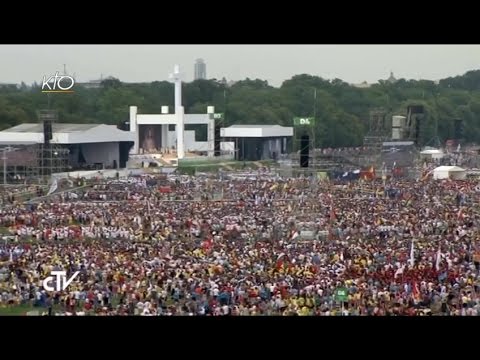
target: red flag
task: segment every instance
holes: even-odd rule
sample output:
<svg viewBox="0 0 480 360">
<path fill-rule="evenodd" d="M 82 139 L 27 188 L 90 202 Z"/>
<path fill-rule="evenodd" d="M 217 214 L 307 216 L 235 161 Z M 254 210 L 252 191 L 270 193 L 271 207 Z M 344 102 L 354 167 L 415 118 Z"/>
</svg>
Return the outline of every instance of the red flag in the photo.
<svg viewBox="0 0 480 360">
<path fill-rule="evenodd" d="M 299 236 L 299 235 L 298 231 L 294 229 L 295 230 L 292 230 L 290 238 L 292 239 L 290 240 L 293 240 Z"/>
<path fill-rule="evenodd" d="M 203 242 L 202 246 L 204 251 L 206 252 L 210 251 L 211 247 L 212 249 L 213 244 L 213 240 L 211 237 L 209 238 Z"/>
<path fill-rule="evenodd" d="M 417 300 L 420 299 L 420 293 L 417 282 L 415 281 L 413 284 L 412 288 L 412 292 L 413 298 Z"/>
<path fill-rule="evenodd" d="M 337 220 L 336 214 L 333 208 L 333 207 L 332 205 L 330 212 L 330 221 L 333 221 Z"/>
<path fill-rule="evenodd" d="M 463 219 L 463 210 L 464 209 L 460 208 L 457 214 L 458 219 Z"/>
<path fill-rule="evenodd" d="M 289 262 L 289 258 L 288 257 L 285 253 L 281 253 L 277 258 L 275 267 L 277 271 L 283 268 L 284 264 L 288 263 Z"/>
</svg>

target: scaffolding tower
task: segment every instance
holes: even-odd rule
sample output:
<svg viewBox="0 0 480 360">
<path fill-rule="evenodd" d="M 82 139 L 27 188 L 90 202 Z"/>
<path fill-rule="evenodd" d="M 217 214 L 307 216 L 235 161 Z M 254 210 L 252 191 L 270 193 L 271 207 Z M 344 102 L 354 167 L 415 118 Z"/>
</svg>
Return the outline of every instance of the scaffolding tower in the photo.
<svg viewBox="0 0 480 360">
<path fill-rule="evenodd" d="M 65 146 L 54 144 L 38 144 L 27 146 L 17 146 L 10 151 L 3 149 L 0 150 L 2 156 L 3 166 L 0 166 L 0 177 L 3 184 L 12 183 L 21 183 L 25 182 L 38 184 L 48 182 L 50 176 L 55 173 L 67 171 L 69 164 L 69 151 Z"/>
<path fill-rule="evenodd" d="M 69 159 L 69 150 L 64 146 L 57 144 L 53 144 L 49 141 L 52 140 L 54 123 L 58 120 L 58 113 L 54 110 L 40 110 L 38 113 L 39 122 L 43 124 L 44 134 L 44 142 L 36 146 L 36 173 L 39 178 L 44 179 L 51 176 L 52 174 L 65 171 L 68 169 Z"/>
<path fill-rule="evenodd" d="M 225 126 L 225 113 L 214 113 L 209 115 L 211 120 L 210 126 L 213 128 L 209 131 L 213 132 L 213 139 L 210 140 L 213 141 L 213 156 L 216 157 L 223 155 L 221 148 L 221 133 L 220 129 Z M 209 143 L 209 149 L 211 146 Z"/>
<path fill-rule="evenodd" d="M 12 147 L 7 147 L 0 149 L 0 152 L 2 156 L 3 166 L 0 166 L 0 178 L 3 179 L 2 183 L 21 183 L 26 182 L 39 184 L 44 183 L 49 181 L 51 175 L 55 173 L 67 171 L 69 166 L 69 149 L 65 146 L 51 143 L 53 123 L 58 117 L 56 111 L 48 110 L 42 110 L 38 112 L 39 122 L 43 124 L 44 134 L 44 142 L 39 144 L 31 145 L 19 145 Z"/>
<path fill-rule="evenodd" d="M 37 163 L 36 172 L 37 176 L 43 179 L 52 175 L 52 174 L 66 171 L 68 169 L 69 159 L 69 150 L 61 145 L 55 144 L 38 144 L 36 148 L 36 165 Z"/>
<path fill-rule="evenodd" d="M 391 125 L 387 123 L 387 119 L 386 117 L 387 113 L 385 109 L 381 108 L 377 108 L 370 111 L 369 118 L 369 129 L 367 134 L 364 138 L 364 146 L 370 147 L 376 150 L 381 150 L 382 143 L 387 140 L 391 136 L 389 135 Z"/>
<path fill-rule="evenodd" d="M 315 158 L 316 151 L 315 134 L 315 117 L 295 117 L 293 120 L 294 125 L 294 129 L 292 149 L 294 155 L 292 160 L 297 161 L 300 157 L 303 149 L 301 148 L 306 146 L 308 147 L 309 161 L 309 167 L 314 167 L 316 163 Z M 302 141 L 302 137 L 308 137 L 308 141 Z"/>
</svg>

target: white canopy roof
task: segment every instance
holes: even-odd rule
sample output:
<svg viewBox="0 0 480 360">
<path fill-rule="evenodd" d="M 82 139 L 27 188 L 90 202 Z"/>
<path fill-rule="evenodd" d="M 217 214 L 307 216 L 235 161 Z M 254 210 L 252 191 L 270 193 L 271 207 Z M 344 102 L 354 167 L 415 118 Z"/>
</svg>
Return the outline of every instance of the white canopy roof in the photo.
<svg viewBox="0 0 480 360">
<path fill-rule="evenodd" d="M 440 166 L 436 168 L 435 167 L 434 172 L 440 171 L 449 172 L 459 172 L 466 171 L 466 170 L 460 167 L 456 166 Z"/>
<path fill-rule="evenodd" d="M 424 150 L 420 153 L 423 155 L 430 155 L 439 154 L 443 154 L 443 151 L 438 149 L 426 149 L 428 150 Z"/>
<path fill-rule="evenodd" d="M 115 125 L 95 124 L 80 124 L 52 123 L 52 144 L 69 144 L 92 143 L 134 141 L 135 133 L 119 130 Z M 44 139 L 43 130 L 43 124 L 39 123 L 24 123 L 11 128 L 0 131 L 0 144 L 28 144 L 43 143 Z"/>
<path fill-rule="evenodd" d="M 293 127 L 285 127 L 277 125 L 233 125 L 226 128 L 220 128 L 220 133 L 221 137 L 229 137 L 233 138 L 238 137 L 256 137 L 260 138 L 269 137 L 289 137 L 293 136 Z"/>
</svg>

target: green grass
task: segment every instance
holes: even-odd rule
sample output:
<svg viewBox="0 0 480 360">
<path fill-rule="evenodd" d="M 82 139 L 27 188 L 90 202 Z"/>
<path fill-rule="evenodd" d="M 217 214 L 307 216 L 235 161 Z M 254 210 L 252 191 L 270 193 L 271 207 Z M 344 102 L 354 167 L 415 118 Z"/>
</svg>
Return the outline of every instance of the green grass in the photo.
<svg viewBox="0 0 480 360">
<path fill-rule="evenodd" d="M 7 227 L 0 226 L 0 235 L 11 235 Z"/>
<path fill-rule="evenodd" d="M 35 307 L 30 304 L 24 304 L 20 305 L 17 305 L 4 307 L 0 307 L 0 316 L 25 316 L 27 312 L 33 311 L 37 311 L 40 315 L 44 312 L 48 312 L 48 308 L 40 307 Z M 53 313 L 58 311 L 63 312 L 62 305 L 58 304 L 53 306 Z"/>
<path fill-rule="evenodd" d="M 38 307 L 34 307 L 30 305 L 26 304 L 24 305 L 18 305 L 14 306 L 0 307 L 0 316 L 22 316 L 26 314 L 27 312 L 32 311 L 37 311 L 41 314 L 43 312 L 47 310 L 48 309 Z"/>
<path fill-rule="evenodd" d="M 178 161 L 178 165 L 181 166 L 205 165 L 210 164 L 216 164 L 224 162 L 230 162 L 234 160 L 218 158 L 213 158 L 197 157 L 199 158 L 193 157 L 195 158 L 189 158 L 179 159 Z"/>
<path fill-rule="evenodd" d="M 240 170 L 244 168 L 252 168 L 256 169 L 258 164 L 261 164 L 261 166 L 270 166 L 274 163 L 271 161 L 260 161 L 256 162 L 250 161 L 231 161 L 205 160 L 196 162 L 194 161 L 182 161 L 178 167 L 178 171 L 183 174 L 194 175 L 196 171 L 203 172 L 216 172 L 220 169 L 228 170 L 230 168 L 236 170 Z"/>
</svg>

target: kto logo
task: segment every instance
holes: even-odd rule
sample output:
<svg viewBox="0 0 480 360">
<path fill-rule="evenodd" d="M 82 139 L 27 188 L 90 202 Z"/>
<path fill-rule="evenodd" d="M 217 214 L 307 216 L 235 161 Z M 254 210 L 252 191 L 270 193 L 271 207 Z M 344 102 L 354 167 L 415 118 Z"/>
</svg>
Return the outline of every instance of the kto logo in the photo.
<svg viewBox="0 0 480 360">
<path fill-rule="evenodd" d="M 43 280 L 43 288 L 47 291 L 58 291 L 65 290 L 75 278 L 79 273 L 78 271 L 74 273 L 72 277 L 67 281 L 66 276 L 66 271 L 52 271 L 50 275 L 54 275 L 48 277 Z M 55 275 L 56 279 L 56 288 L 53 287 L 49 285 L 48 284 L 53 281 Z"/>
<path fill-rule="evenodd" d="M 76 82 L 73 77 L 66 75 L 59 75 L 57 71 L 54 76 L 52 75 L 47 80 L 46 76 L 43 77 L 42 88 L 42 93 L 72 93 L 75 91 L 71 90 Z"/>
</svg>

